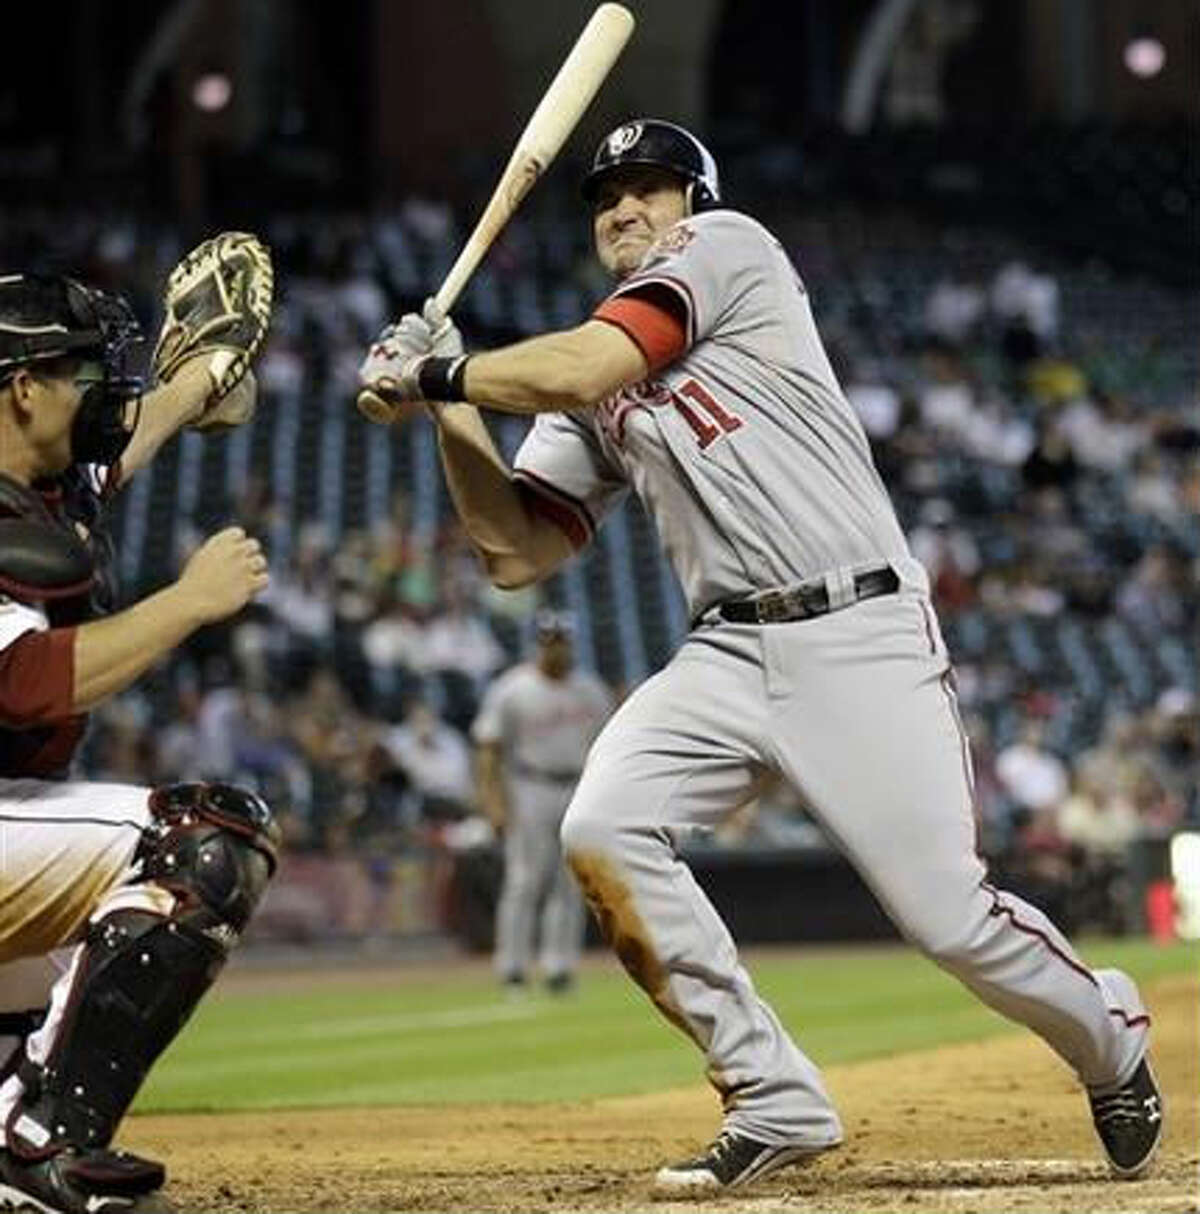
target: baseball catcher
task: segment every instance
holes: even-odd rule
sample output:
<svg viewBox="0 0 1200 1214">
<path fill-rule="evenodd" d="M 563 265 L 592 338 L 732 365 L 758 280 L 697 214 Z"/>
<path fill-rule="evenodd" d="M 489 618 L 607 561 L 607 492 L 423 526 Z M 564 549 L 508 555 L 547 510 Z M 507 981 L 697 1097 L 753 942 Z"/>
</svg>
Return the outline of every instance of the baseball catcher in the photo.
<svg viewBox="0 0 1200 1214">
<path fill-rule="evenodd" d="M 267 565 L 258 543 L 234 526 L 212 536 L 196 551 L 174 583 L 123 610 L 116 610 L 112 544 L 104 526 L 108 500 L 179 428 L 233 426 L 251 415 L 256 390 L 250 366 L 265 337 L 271 304 L 271 269 L 266 250 L 254 237 L 236 233 L 216 237 L 188 255 L 167 281 L 162 332 L 152 361 L 153 385 L 145 391 L 130 366 L 140 329 L 124 300 L 67 278 L 16 274 L 0 276 L 0 849 L 0 1206 L 65 1214 L 148 1214 L 172 1209 L 162 1194 L 163 1165 L 112 1147 L 116 1129 L 153 1063 L 185 1023 L 244 929 L 275 866 L 279 831 L 266 804 L 250 792 L 221 783 L 148 788 L 73 780 L 69 766 L 91 708 L 124 689 L 196 629 L 234 614 L 267 585 Z"/>
</svg>

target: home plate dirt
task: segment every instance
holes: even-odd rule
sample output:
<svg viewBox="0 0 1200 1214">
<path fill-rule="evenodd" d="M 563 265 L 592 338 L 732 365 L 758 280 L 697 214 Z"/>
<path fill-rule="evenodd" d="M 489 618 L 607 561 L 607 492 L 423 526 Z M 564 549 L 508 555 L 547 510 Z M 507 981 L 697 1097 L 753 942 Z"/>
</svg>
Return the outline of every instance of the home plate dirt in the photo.
<svg viewBox="0 0 1200 1214">
<path fill-rule="evenodd" d="M 826 1069 L 826 1076 L 847 1125 L 847 1145 L 803 1167 L 786 1169 L 758 1185 L 703 1203 L 705 1214 L 782 1211 L 817 1214 L 945 1211 L 960 1214 L 1176 1214 L 1200 1211 L 1200 1076 L 1197 978 L 1190 975 L 1157 982 L 1145 990 L 1154 1016 L 1151 1050 L 1166 1102 L 1168 1134 L 1149 1176 L 1129 1183 L 1109 1179 L 1091 1125 L 1085 1098 L 1057 1058 L 1029 1033 Z M 687 1154 L 713 1136 L 717 1123 L 715 1096 L 699 1086 L 646 1096 L 530 1106 L 498 1105 L 349 1109 L 243 1114 L 133 1117 L 124 1128 L 122 1145 L 166 1159 L 171 1177 L 167 1192 L 186 1214 L 399 1214 L 406 1211 L 583 1214 L 671 1213 L 696 1209 L 695 1202 L 650 1202 L 649 1181 L 657 1165 Z"/>
</svg>

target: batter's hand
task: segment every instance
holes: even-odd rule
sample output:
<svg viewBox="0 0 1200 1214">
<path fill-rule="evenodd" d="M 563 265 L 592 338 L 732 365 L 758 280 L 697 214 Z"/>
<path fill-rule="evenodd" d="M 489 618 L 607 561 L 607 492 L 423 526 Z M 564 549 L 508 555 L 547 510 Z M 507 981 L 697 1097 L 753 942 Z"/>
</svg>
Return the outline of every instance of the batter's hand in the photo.
<svg viewBox="0 0 1200 1214">
<path fill-rule="evenodd" d="M 207 623 L 219 621 L 239 611 L 253 597 L 267 587 L 269 580 L 266 558 L 258 541 L 236 526 L 227 528 L 211 536 L 189 558 L 176 584 L 186 594 L 190 607 Z"/>
<path fill-rule="evenodd" d="M 464 351 L 461 334 L 431 296 L 426 301 L 421 315 L 411 312 L 404 315 L 399 322 L 384 329 L 359 368 L 359 377 L 363 390 L 358 399 L 358 407 L 368 419 L 384 424 L 395 424 L 405 420 L 422 410 L 426 399 L 419 380 L 422 363 L 429 357 L 458 358 Z"/>
<path fill-rule="evenodd" d="M 386 326 L 370 349 L 359 369 L 359 378 L 362 389 L 374 395 L 370 412 L 363 408 L 363 397 L 358 398 L 360 410 L 373 421 L 391 425 L 406 420 L 423 409 L 424 401 L 418 381 L 420 364 L 434 352 L 434 331 L 427 321 L 416 313 L 406 313 L 397 324 Z"/>
<path fill-rule="evenodd" d="M 461 334 L 452 320 L 439 306 L 435 297 L 431 296 L 425 300 L 422 311 L 422 319 L 431 331 L 432 353 L 439 357 L 455 358 L 464 354 L 465 350 Z"/>
</svg>

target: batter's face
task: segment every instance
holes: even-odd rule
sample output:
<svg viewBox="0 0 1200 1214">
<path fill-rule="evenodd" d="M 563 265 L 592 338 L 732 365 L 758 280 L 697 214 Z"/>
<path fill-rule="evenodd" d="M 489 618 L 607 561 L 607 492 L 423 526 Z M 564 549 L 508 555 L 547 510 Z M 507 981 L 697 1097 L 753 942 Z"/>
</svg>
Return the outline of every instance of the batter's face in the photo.
<svg viewBox="0 0 1200 1214">
<path fill-rule="evenodd" d="M 604 268 L 616 279 L 622 280 L 636 271 L 654 241 L 687 214 L 687 201 L 684 187 L 677 175 L 654 167 L 633 165 L 612 171 L 600 183 L 594 204 L 593 229 L 597 254 Z"/>
</svg>

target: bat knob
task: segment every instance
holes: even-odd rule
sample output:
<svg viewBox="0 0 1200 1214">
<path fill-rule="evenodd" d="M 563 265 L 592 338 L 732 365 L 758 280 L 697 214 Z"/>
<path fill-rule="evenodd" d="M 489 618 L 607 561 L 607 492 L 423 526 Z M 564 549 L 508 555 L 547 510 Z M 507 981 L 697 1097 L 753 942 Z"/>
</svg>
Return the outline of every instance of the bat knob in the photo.
<svg viewBox="0 0 1200 1214">
<path fill-rule="evenodd" d="M 356 404 L 360 413 L 369 420 L 378 424 L 385 425 L 391 424 L 395 416 L 395 410 L 384 398 L 369 390 L 364 390 L 356 397 Z"/>
</svg>

